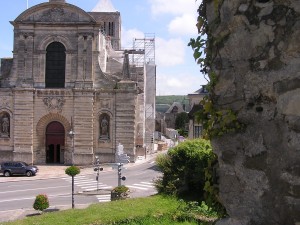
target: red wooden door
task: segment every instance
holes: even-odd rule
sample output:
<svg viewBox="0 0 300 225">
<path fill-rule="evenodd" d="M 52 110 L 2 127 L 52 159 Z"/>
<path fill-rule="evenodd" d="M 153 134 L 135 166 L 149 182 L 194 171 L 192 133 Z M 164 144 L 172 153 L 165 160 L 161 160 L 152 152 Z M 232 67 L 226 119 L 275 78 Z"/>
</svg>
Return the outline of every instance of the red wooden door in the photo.
<svg viewBox="0 0 300 225">
<path fill-rule="evenodd" d="M 46 129 L 46 163 L 63 163 L 63 157 L 64 149 L 63 149 L 65 141 L 65 130 L 62 124 L 56 121 L 49 123 Z"/>
</svg>

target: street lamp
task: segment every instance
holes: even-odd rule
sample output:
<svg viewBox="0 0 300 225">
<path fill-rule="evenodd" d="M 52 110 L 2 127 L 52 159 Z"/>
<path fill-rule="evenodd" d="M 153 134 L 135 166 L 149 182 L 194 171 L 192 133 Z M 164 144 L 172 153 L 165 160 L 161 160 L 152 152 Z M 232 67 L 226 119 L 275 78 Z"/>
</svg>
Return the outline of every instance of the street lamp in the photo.
<svg viewBox="0 0 300 225">
<path fill-rule="evenodd" d="M 71 155 L 72 165 L 74 165 L 74 138 L 75 132 L 71 129 L 69 133 L 70 137 L 72 140 L 72 153 L 71 151 L 72 154 Z"/>
</svg>

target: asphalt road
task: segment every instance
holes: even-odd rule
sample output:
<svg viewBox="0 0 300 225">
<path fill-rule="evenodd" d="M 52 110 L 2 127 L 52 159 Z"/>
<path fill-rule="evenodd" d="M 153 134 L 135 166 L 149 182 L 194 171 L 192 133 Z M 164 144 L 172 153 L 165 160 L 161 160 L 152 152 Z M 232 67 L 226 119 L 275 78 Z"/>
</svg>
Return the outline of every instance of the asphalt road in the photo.
<svg viewBox="0 0 300 225">
<path fill-rule="evenodd" d="M 60 178 L 42 179 L 30 180 L 0 183 L 0 212 L 11 211 L 19 209 L 31 209 L 36 195 L 41 194 L 48 194 L 51 209 L 52 208 L 60 208 L 63 206 L 71 206 L 71 177 L 58 177 Z M 110 201 L 110 190 L 114 187 L 118 185 L 118 178 L 117 169 L 111 170 L 99 172 L 98 185 L 96 179 L 96 172 L 91 171 L 91 174 L 79 175 L 75 177 L 75 192 L 77 193 L 75 196 L 75 205 L 81 205 L 101 202 Z M 125 164 L 122 170 L 122 175 L 127 179 L 121 183 L 131 188 L 131 197 L 138 197 L 147 196 L 157 193 L 153 185 L 153 179 L 157 178 L 160 174 L 153 161 L 147 161 L 147 162 L 128 167 Z M 95 192 L 97 185 L 99 190 Z"/>
</svg>

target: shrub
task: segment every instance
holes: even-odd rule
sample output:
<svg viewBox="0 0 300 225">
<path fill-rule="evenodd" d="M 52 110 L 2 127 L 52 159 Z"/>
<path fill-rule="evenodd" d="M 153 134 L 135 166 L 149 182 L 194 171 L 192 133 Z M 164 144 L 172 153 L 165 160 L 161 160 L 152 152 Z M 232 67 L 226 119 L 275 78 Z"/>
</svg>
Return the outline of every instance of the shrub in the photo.
<svg viewBox="0 0 300 225">
<path fill-rule="evenodd" d="M 48 208 L 49 206 L 49 202 L 48 198 L 46 194 L 40 194 L 38 195 L 37 195 L 33 205 L 33 208 L 36 210 L 42 211 Z"/>
<path fill-rule="evenodd" d="M 73 177 L 74 176 L 75 176 L 80 173 L 80 168 L 76 166 L 72 166 L 68 167 L 65 171 L 66 174 Z"/>
<path fill-rule="evenodd" d="M 206 140 L 202 139 L 196 139 L 192 140 L 189 140 L 181 143 L 177 146 L 169 150 L 167 154 L 158 156 L 156 160 L 157 164 L 163 172 L 163 176 L 155 182 L 157 188 L 160 193 L 164 193 L 168 194 L 177 195 L 188 193 L 192 191 L 197 194 L 198 197 L 202 197 L 205 183 L 205 170 L 208 166 L 208 162 L 215 158 L 215 156 L 211 148 L 210 142 Z"/>
<path fill-rule="evenodd" d="M 114 188 L 111 192 L 111 199 L 112 201 L 116 200 L 120 200 L 124 199 L 129 198 L 129 188 L 123 185 L 119 186 L 118 186 Z"/>
</svg>

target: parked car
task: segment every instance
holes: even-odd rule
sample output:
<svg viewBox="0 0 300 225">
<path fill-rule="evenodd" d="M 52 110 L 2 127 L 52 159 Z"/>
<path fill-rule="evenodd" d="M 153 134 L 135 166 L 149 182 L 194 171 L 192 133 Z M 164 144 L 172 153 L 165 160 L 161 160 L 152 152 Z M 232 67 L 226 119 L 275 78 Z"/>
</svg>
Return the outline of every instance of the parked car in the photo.
<svg viewBox="0 0 300 225">
<path fill-rule="evenodd" d="M 29 165 L 27 163 L 19 161 L 13 162 L 15 161 L 9 161 L 7 162 L 2 162 L 0 165 L 0 173 L 4 173 L 2 174 L 6 177 L 8 177 L 12 175 L 25 175 L 29 177 L 35 175 L 38 171 L 38 167 Z"/>
</svg>

